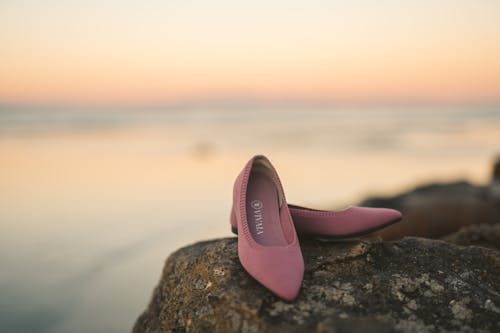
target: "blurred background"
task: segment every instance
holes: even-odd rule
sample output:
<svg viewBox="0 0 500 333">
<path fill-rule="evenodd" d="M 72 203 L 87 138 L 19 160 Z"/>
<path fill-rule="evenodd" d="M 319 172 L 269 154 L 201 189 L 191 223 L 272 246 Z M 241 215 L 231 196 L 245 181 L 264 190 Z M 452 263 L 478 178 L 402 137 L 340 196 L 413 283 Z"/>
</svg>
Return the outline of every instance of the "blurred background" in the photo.
<svg viewBox="0 0 500 333">
<path fill-rule="evenodd" d="M 325 1 L 266 0 L 243 1 L 27 0 L 1 0 L 0 9 L 0 332 L 128 332 L 148 301 L 168 254 L 182 246 L 209 238 L 230 236 L 229 221 L 233 179 L 253 154 L 267 154 L 280 172 L 289 202 L 330 209 L 357 202 L 369 195 L 391 195 L 425 182 L 465 179 L 478 185 L 489 181 L 491 162 L 500 149 L 500 2 L 487 0 Z"/>
</svg>

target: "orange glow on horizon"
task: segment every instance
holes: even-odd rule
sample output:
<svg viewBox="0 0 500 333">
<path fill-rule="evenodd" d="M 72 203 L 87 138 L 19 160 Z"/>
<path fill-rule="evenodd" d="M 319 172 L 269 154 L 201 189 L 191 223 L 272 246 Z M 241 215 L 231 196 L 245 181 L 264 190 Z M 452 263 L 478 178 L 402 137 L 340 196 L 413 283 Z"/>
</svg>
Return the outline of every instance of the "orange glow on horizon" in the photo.
<svg viewBox="0 0 500 333">
<path fill-rule="evenodd" d="M 181 4 L 171 5 L 186 15 L 172 18 L 172 23 L 160 16 L 154 17 L 153 7 L 140 14 L 127 0 L 122 18 L 110 16 L 114 8 L 99 8 L 103 17 L 94 17 L 89 7 L 88 17 L 72 18 L 74 8 L 63 2 L 59 2 L 58 15 L 43 7 L 29 13 L 12 1 L 0 17 L 0 45 L 5 45 L 0 53 L 0 103 L 164 103 L 202 99 L 298 100 L 352 102 L 391 101 L 470 102 L 500 101 L 500 24 L 495 18 L 500 12 L 500 5 L 481 6 L 465 3 L 456 6 L 454 16 L 447 17 L 449 8 L 428 3 L 424 10 L 415 2 L 414 7 L 393 9 L 384 20 L 373 13 L 358 12 L 355 7 L 336 7 L 325 13 L 314 7 L 304 9 L 310 16 L 284 16 L 280 27 L 275 20 L 281 8 L 265 4 L 248 5 L 249 14 L 236 7 L 219 12 L 211 7 L 204 7 L 208 12 Z M 263 22 L 255 23 L 251 12 L 267 7 L 270 12 Z M 28 15 L 34 23 L 27 27 L 15 19 Z M 370 10 L 383 12 L 388 3 L 381 3 Z M 436 10 L 435 17 L 429 17 L 431 8 Z M 226 15 L 241 15 L 241 21 Z M 209 21 L 211 13 L 219 21 Z M 347 17 L 337 15 L 340 8 Z M 199 0 L 205 6 L 212 6 Z"/>
</svg>

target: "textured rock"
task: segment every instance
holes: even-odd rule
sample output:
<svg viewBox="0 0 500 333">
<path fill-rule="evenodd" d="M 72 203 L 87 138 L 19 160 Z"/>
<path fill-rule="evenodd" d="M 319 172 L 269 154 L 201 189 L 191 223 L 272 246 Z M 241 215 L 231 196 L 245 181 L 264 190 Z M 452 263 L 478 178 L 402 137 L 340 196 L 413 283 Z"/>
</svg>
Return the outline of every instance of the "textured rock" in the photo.
<svg viewBox="0 0 500 333">
<path fill-rule="evenodd" d="M 364 201 L 360 204 L 364 206 L 395 208 L 403 212 L 403 222 L 393 225 L 374 233 L 386 240 L 399 239 L 406 236 L 416 236 L 430 238 L 439 238 L 456 231 L 465 226 L 477 224 L 489 224 L 500 223 L 500 184 L 494 182 L 485 186 L 478 186 L 463 182 L 453 182 L 455 183 L 425 185 L 393 197 L 379 198 L 371 198 Z"/>
<path fill-rule="evenodd" d="M 248 275 L 238 262 L 237 243 L 235 237 L 198 243 L 178 250 L 169 257 L 149 306 L 134 325 L 133 333 L 158 332 L 397 332 L 500 332 L 500 251 L 474 246 L 464 247 L 437 240 L 410 238 L 384 243 L 379 239 L 335 243 L 301 239 L 306 268 L 302 290 L 295 302 L 287 303 L 277 298 Z"/>
<path fill-rule="evenodd" d="M 500 182 L 500 155 L 496 160 L 493 166 L 492 175 L 492 181 L 495 182 Z"/>
<path fill-rule="evenodd" d="M 488 225 L 483 224 L 477 225 L 473 225 L 462 228 L 458 231 L 442 238 L 442 240 L 456 244 L 461 245 L 473 245 L 487 247 L 496 249 L 500 251 L 500 223 L 496 223 L 498 224 Z"/>
<path fill-rule="evenodd" d="M 500 223 L 500 156 L 493 163 L 490 183 L 480 186 L 471 184 L 465 181 L 447 183 L 423 185 L 407 192 L 390 197 L 380 197 L 368 198 L 359 205 L 377 207 L 386 207 L 400 210 L 403 214 L 403 222 L 385 228 L 375 234 L 386 240 L 399 239 L 406 236 L 416 236 L 430 238 L 439 238 L 456 231 L 465 226 L 477 224 L 491 224 Z"/>
</svg>

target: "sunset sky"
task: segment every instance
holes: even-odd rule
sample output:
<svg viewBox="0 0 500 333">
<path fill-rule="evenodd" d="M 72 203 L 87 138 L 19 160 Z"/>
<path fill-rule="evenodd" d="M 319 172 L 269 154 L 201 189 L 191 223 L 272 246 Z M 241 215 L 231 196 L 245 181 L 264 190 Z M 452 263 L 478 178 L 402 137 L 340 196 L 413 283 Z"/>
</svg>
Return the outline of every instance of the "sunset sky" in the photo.
<svg viewBox="0 0 500 333">
<path fill-rule="evenodd" d="M 115 103 L 138 104 L 223 100 L 371 102 L 429 102 L 448 103 L 500 101 L 500 0 L 396 0 L 360 1 L 230 0 L 226 1 L 206 0 L 44 0 L 1 0 L 0 5 L 0 103 L 55 103 L 98 104 Z"/>
</svg>

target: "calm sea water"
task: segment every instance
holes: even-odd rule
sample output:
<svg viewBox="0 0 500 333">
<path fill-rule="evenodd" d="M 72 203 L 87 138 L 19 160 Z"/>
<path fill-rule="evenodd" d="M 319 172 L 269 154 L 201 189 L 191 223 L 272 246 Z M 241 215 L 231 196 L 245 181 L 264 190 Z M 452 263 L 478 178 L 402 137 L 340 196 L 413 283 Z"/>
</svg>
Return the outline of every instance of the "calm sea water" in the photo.
<svg viewBox="0 0 500 333">
<path fill-rule="evenodd" d="M 233 180 L 248 158 L 257 153 L 267 154 L 279 170 L 289 202 L 323 207 L 334 207 L 352 203 L 368 194 L 386 194 L 404 190 L 420 182 L 464 178 L 474 182 L 487 182 L 491 161 L 500 151 L 500 107 L 296 107 L 248 106 L 244 107 L 129 110 L 27 109 L 0 108 L 0 332 L 122 332 L 130 330 L 136 318 L 145 307 L 167 256 L 177 248 L 207 238 L 230 236 L 228 218 Z"/>
</svg>

